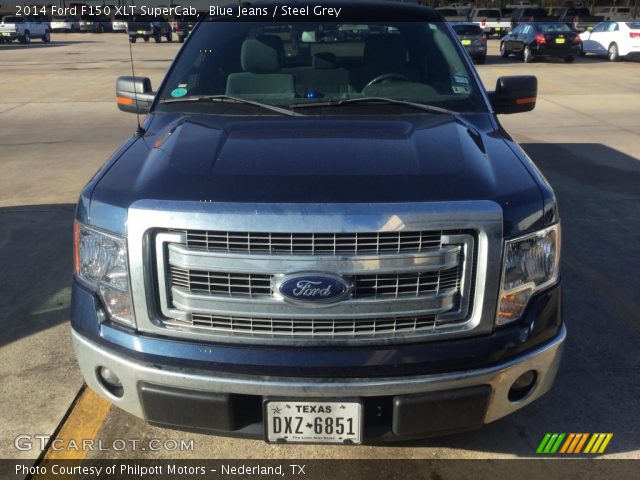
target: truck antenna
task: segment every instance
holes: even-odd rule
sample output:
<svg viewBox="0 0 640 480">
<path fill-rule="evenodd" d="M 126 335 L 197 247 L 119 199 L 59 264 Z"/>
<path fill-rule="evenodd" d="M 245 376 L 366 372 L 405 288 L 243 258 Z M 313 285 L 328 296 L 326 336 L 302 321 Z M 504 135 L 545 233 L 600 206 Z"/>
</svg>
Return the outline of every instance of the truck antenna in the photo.
<svg viewBox="0 0 640 480">
<path fill-rule="evenodd" d="M 140 115 L 138 109 L 138 104 L 137 89 L 134 82 L 134 97 L 136 108 L 137 128 L 135 134 L 137 136 L 143 136 L 146 130 L 142 128 L 140 120 Z M 131 41 L 128 41 L 129 45 L 130 61 L 131 67 L 132 77 L 135 77 L 134 63 L 132 49 Z"/>
</svg>

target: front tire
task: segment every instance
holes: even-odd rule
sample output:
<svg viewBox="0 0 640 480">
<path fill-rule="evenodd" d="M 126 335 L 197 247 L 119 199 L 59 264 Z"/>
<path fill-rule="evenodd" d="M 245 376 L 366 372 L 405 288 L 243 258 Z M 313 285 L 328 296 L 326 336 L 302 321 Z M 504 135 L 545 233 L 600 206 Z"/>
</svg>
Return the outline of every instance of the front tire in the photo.
<svg viewBox="0 0 640 480">
<path fill-rule="evenodd" d="M 51 38 L 49 30 L 46 30 L 44 36 L 42 37 L 42 41 L 45 43 L 49 43 L 51 42 Z"/>
<path fill-rule="evenodd" d="M 510 54 L 506 47 L 506 44 L 503 42 L 501 42 L 500 47 L 500 56 L 503 58 L 507 58 L 509 55 Z"/>
<path fill-rule="evenodd" d="M 166 36 L 167 43 L 168 42 L 172 42 L 173 40 L 172 32 L 170 31 Z"/>
<path fill-rule="evenodd" d="M 532 63 L 534 60 L 533 54 L 530 47 L 529 46 L 525 46 L 523 54 L 523 57 L 524 63 Z"/>
<path fill-rule="evenodd" d="M 178 35 L 178 39 L 179 43 L 184 43 L 185 39 L 185 36 L 181 35 Z"/>
<path fill-rule="evenodd" d="M 620 61 L 619 49 L 616 43 L 612 43 L 609 47 L 608 52 L 608 57 L 609 61 L 613 62 L 617 62 Z"/>
<path fill-rule="evenodd" d="M 25 44 L 29 44 L 31 40 L 30 33 L 28 30 L 24 32 L 23 36 L 19 39 L 20 43 Z"/>
<path fill-rule="evenodd" d="M 155 35 L 154 33 L 154 40 L 156 43 L 160 43 L 162 38 L 159 32 L 158 31 Z"/>
</svg>

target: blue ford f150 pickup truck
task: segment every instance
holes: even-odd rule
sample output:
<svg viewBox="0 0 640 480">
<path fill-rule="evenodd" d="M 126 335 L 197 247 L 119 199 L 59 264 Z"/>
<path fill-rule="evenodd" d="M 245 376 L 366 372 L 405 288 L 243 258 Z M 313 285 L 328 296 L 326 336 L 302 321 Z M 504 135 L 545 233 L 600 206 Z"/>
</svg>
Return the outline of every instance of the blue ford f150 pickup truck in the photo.
<svg viewBox="0 0 640 480">
<path fill-rule="evenodd" d="M 495 115 L 533 110 L 538 89 L 534 76 L 500 77 L 494 91 L 486 92 L 471 62 L 452 30 L 436 11 L 418 5 L 389 2 L 321 3 L 340 10 L 340 15 L 310 10 L 303 18 L 272 10 L 277 4 L 260 3 L 243 19 L 221 15 L 198 23 L 155 93 L 146 77 L 120 77 L 117 82 L 117 103 L 122 110 L 148 114 L 140 129 L 109 159 L 81 193 L 74 226 L 75 264 L 72 309 L 73 341 L 87 385 L 121 408 L 152 423 L 182 429 L 261 438 L 271 442 L 354 443 L 414 438 L 473 429 L 518 410 L 549 391 L 558 368 L 564 339 L 559 278 L 560 224 L 554 193 L 533 163 L 501 127 Z"/>
</svg>

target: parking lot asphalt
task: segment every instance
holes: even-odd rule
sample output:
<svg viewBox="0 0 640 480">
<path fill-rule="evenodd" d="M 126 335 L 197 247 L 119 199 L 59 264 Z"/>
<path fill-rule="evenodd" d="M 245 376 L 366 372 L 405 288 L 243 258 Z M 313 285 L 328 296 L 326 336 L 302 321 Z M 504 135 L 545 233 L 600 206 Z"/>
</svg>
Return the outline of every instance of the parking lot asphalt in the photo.
<svg viewBox="0 0 640 480">
<path fill-rule="evenodd" d="M 609 63 L 604 59 L 579 57 L 573 65 L 551 60 L 527 65 L 515 58 L 501 59 L 497 54 L 497 41 L 492 40 L 486 65 L 477 67 L 485 85 L 490 91 L 499 75 L 536 74 L 539 80 L 539 101 L 533 113 L 501 117 L 502 124 L 523 146 L 554 187 L 558 196 L 563 224 L 564 314 L 569 333 L 564 359 L 554 389 L 533 405 L 478 431 L 409 444 L 389 446 L 278 446 L 256 441 L 193 434 L 152 427 L 116 408 L 109 409 L 92 397 L 85 401 L 85 414 L 101 420 L 90 433 L 63 429 L 61 435 L 90 435 L 110 446 L 115 438 L 194 440 L 192 451 L 111 450 L 87 452 L 91 458 L 439 458 L 501 458 L 531 456 L 545 432 L 612 432 L 614 436 L 605 457 L 640 458 L 640 383 L 640 302 L 640 257 L 635 250 L 640 243 L 640 62 Z M 71 233 L 74 204 L 81 188 L 105 160 L 135 128 L 135 117 L 118 111 L 113 100 L 116 76 L 131 74 L 128 43 L 124 35 L 67 34 L 54 36 L 52 44 L 0 45 L 0 247 L 0 405 L 0 458 L 36 458 L 40 450 L 17 450 L 13 444 L 17 434 L 50 435 L 60 423 L 82 386 L 69 338 L 68 314 L 71 272 Z M 133 44 L 136 75 L 149 76 L 156 87 L 180 45 L 154 42 Z"/>
</svg>

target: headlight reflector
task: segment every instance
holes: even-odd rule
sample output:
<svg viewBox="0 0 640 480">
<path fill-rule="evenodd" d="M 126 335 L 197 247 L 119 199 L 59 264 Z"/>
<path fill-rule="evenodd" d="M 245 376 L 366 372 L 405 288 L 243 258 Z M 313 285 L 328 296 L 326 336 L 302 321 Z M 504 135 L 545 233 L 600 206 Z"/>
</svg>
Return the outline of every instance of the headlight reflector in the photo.
<svg viewBox="0 0 640 480">
<path fill-rule="evenodd" d="M 505 246 L 502 281 L 496 323 L 502 325 L 518 319 L 524 311 L 531 296 L 538 291 L 556 282 L 558 277 L 560 252 L 560 224 L 555 225 L 526 236 L 507 241 Z"/>
<path fill-rule="evenodd" d="M 80 282 L 99 294 L 111 319 L 135 327 L 135 319 L 130 292 L 126 239 L 91 228 L 76 222 L 74 228 L 74 247 L 75 273 Z"/>
</svg>

